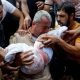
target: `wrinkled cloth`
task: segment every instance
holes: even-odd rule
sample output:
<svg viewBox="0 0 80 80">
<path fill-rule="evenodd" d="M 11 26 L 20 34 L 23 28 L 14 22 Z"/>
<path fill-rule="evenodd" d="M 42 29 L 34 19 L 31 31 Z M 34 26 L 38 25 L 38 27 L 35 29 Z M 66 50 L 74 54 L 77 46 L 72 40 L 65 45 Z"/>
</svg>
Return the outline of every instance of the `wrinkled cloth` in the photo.
<svg viewBox="0 0 80 80">
<path fill-rule="evenodd" d="M 45 48 L 43 52 L 43 50 L 40 50 L 31 46 L 29 46 L 24 43 L 17 43 L 15 44 L 11 44 L 7 47 L 6 48 L 7 52 L 5 56 L 5 60 L 6 62 L 10 62 L 14 60 L 17 53 L 21 52 L 25 52 L 31 50 L 33 50 L 31 51 L 35 54 L 33 55 L 34 57 L 34 63 L 30 66 L 25 66 L 27 65 L 21 66 L 22 73 L 23 72 L 27 74 L 34 74 L 44 69 L 44 66 L 49 62 L 45 62 L 46 60 L 46 55 L 48 55 L 44 52 L 45 50 Z M 48 53 L 49 51 L 52 55 L 53 53 L 52 49 L 48 48 L 47 47 Z M 45 61 L 44 62 L 44 60 L 45 60 Z M 49 61 L 50 61 L 50 60 L 49 59 Z"/>
<path fill-rule="evenodd" d="M 54 37 L 54 35 L 60 38 L 63 34 L 63 32 L 64 32 L 69 28 L 65 26 L 61 26 L 57 28 L 48 32 L 49 35 L 53 35 Z"/>
<path fill-rule="evenodd" d="M 25 52 L 31 50 L 32 50 L 32 51 L 34 54 L 34 63 L 30 66 L 25 66 L 27 65 L 21 66 L 22 73 L 23 72 L 27 74 L 35 74 L 40 71 L 44 69 L 45 65 L 47 65 L 50 61 L 52 57 L 53 53 L 53 50 L 51 48 L 47 48 L 39 49 L 39 45 L 43 44 L 42 43 L 37 41 L 35 41 L 34 47 L 26 45 L 25 43 L 21 43 L 11 44 L 7 47 L 6 48 L 7 52 L 5 56 L 5 60 L 6 62 L 10 62 L 14 60 L 15 59 L 15 55 L 20 52 Z M 53 30 L 48 32 L 47 34 L 52 35 L 57 35 L 55 36 L 60 37 L 61 36 L 63 32 L 67 30 L 67 27 L 65 26 L 61 27 L 59 29 Z"/>
</svg>

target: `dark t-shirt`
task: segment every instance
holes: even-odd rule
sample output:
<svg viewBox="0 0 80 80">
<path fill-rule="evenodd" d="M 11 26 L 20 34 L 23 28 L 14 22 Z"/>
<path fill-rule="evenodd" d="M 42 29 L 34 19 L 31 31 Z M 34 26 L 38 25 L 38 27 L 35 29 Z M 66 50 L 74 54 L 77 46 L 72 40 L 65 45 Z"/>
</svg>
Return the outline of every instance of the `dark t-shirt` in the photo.
<svg viewBox="0 0 80 80">
<path fill-rule="evenodd" d="M 37 11 L 38 9 L 36 5 L 36 2 L 39 1 L 46 1 L 44 0 L 28 0 L 27 2 L 29 9 L 31 18 L 33 19 L 34 15 Z"/>
<path fill-rule="evenodd" d="M 16 6 L 16 0 L 6 0 L 8 1 L 15 6 Z"/>
</svg>

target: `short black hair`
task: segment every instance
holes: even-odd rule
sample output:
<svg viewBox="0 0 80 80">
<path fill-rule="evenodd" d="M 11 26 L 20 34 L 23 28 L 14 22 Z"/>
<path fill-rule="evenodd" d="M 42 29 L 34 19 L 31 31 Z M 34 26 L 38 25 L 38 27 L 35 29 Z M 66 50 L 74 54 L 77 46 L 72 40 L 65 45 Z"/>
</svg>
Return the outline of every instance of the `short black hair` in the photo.
<svg viewBox="0 0 80 80">
<path fill-rule="evenodd" d="M 75 16 L 75 7 L 70 1 L 66 1 L 61 4 L 59 6 L 57 10 L 58 11 L 62 10 L 63 11 L 67 13 L 69 15 L 71 15 L 73 13 Z"/>
<path fill-rule="evenodd" d="M 0 5 L 2 5 L 2 1 L 0 0 Z"/>
</svg>

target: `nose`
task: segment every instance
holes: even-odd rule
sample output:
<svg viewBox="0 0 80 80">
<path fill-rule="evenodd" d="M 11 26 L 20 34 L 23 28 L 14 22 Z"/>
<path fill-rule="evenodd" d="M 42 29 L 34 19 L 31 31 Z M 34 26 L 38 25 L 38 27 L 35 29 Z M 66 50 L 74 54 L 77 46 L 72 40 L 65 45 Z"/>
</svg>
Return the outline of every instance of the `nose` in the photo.
<svg viewBox="0 0 80 80">
<path fill-rule="evenodd" d="M 60 21 L 60 16 L 57 16 L 57 20 Z"/>
</svg>

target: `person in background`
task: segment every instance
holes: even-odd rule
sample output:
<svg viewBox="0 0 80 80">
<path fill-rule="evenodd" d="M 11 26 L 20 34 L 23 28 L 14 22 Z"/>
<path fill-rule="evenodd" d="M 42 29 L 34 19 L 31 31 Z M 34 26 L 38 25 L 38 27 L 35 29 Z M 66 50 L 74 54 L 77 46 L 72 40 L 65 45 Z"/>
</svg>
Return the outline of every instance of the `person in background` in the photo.
<svg viewBox="0 0 80 80">
<path fill-rule="evenodd" d="M 54 36 L 48 36 L 44 35 L 41 39 L 41 40 L 44 44 L 46 46 L 53 47 L 55 50 L 55 55 L 52 60 L 51 63 L 51 70 L 53 74 L 52 75 L 54 80 L 80 80 L 80 75 L 79 77 L 80 71 L 80 62 L 79 64 L 80 58 L 80 33 L 78 36 L 71 40 L 71 39 L 73 36 L 73 34 L 65 33 L 64 34 L 62 37 L 63 38 L 57 38 L 56 36 L 52 37 Z M 57 9 L 57 14 L 56 18 L 58 22 L 59 25 L 66 25 L 68 28 L 68 30 L 73 30 L 73 32 L 78 31 L 76 30 L 80 29 L 80 25 L 79 23 L 75 21 L 75 8 L 73 4 L 69 2 L 63 2 L 59 7 L 58 11 Z M 45 42 L 44 39 L 47 39 Z"/>
<path fill-rule="evenodd" d="M 79 22 L 80 22 L 80 0 L 55 0 L 58 5 L 62 3 L 63 2 L 69 1 L 70 2 L 74 5 L 75 9 L 75 20 Z"/>
<path fill-rule="evenodd" d="M 26 29 L 29 25 L 30 27 L 31 22 L 33 19 L 34 15 L 37 11 L 38 10 L 43 9 L 49 11 L 51 6 L 49 5 L 52 5 L 52 0 L 37 0 L 39 1 L 33 0 L 21 0 L 21 9 L 25 17 L 25 23 L 24 24 L 26 25 Z"/>
<path fill-rule="evenodd" d="M 1 47 L 5 47 L 5 37 L 4 33 L 5 33 L 3 28 L 4 28 L 2 24 L 2 22 L 4 19 L 7 13 L 7 12 L 14 15 L 15 16 L 19 18 L 19 29 L 23 27 L 24 19 L 22 13 L 15 7 L 7 1 L 5 0 L 0 0 L 0 13 L 1 11 L 0 16 L 0 27 L 1 25 L 0 30 L 0 45 Z"/>
</svg>

